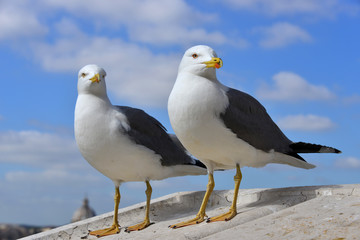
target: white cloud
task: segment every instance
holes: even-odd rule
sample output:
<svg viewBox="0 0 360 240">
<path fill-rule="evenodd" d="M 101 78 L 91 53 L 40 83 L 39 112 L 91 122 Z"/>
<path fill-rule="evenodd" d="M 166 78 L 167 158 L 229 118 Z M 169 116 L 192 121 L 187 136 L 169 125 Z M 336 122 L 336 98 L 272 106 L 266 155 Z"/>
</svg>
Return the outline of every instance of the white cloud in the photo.
<svg viewBox="0 0 360 240">
<path fill-rule="evenodd" d="M 308 32 L 297 26 L 286 22 L 280 22 L 276 23 L 269 27 L 259 27 L 254 29 L 254 32 L 263 35 L 263 39 L 259 43 L 260 46 L 264 48 L 278 48 L 301 42 L 308 43 L 312 41 L 312 38 Z"/>
<path fill-rule="evenodd" d="M 23 166 L 38 167 L 42 169 L 48 168 L 61 170 L 59 169 L 84 169 L 87 163 L 82 158 L 78 151 L 74 139 L 60 136 L 54 134 L 37 132 L 38 131 L 22 131 L 18 132 L 14 131 L 9 131 L 5 132 L 0 132 L 0 162 L 5 163 L 18 164 L 22 164 Z"/>
<path fill-rule="evenodd" d="M 64 10 L 82 18 L 92 19 L 92 21 L 96 21 L 96 19 L 103 19 L 108 24 L 112 24 L 110 27 L 120 26 L 127 23 L 128 25 L 142 23 L 147 23 L 153 25 L 169 24 L 169 26 L 181 24 L 188 25 L 193 25 L 202 22 L 215 21 L 217 20 L 217 16 L 213 14 L 208 14 L 202 13 L 189 6 L 186 1 L 180 0 L 175 0 L 170 2 L 166 0 L 122 0 L 124 1 L 110 0 L 106 1 L 106 3 L 94 0 L 63 1 L 59 0 L 41 0 L 42 5 L 54 9 L 59 9 Z"/>
<path fill-rule="evenodd" d="M 84 37 L 60 39 L 53 44 L 40 44 L 34 48 L 36 56 L 46 70 L 53 71 L 73 72 L 74 77 L 73 81 L 77 81 L 77 71 L 86 64 L 94 63 L 103 67 L 107 73 L 107 80 L 108 90 L 116 94 L 119 98 L 126 99 L 133 103 L 150 106 L 165 107 L 170 92 L 176 77 L 180 56 L 173 54 L 155 54 L 144 47 L 140 47 L 134 44 L 126 43 L 120 39 L 111 39 L 99 37 Z"/>
<path fill-rule="evenodd" d="M 351 96 L 345 97 L 343 100 L 344 103 L 349 105 L 353 104 L 357 104 L 360 103 L 360 95 L 356 94 L 354 94 Z"/>
<path fill-rule="evenodd" d="M 159 26 L 151 27 L 144 25 L 139 25 L 135 28 L 130 28 L 131 30 L 130 35 L 135 41 L 139 41 L 154 44 L 152 45 L 174 44 L 185 45 L 187 46 L 195 42 L 199 42 L 209 44 L 214 44 L 219 45 L 227 43 L 237 46 L 237 44 L 228 40 L 225 35 L 219 32 L 208 32 L 202 28 L 193 28 L 189 29 L 182 26 L 175 26 L 169 27 Z"/>
<path fill-rule="evenodd" d="M 34 131 L 9 131 L 7 132 L 0 132 L 0 164 L 5 164 L 5 168 L 0 176 L 0 192 L 6 193 L 6 197 L 3 193 L 0 203 L 0 209 L 3 214 L 0 217 L 1 222 L 27 223 L 38 224 L 63 224 L 68 222 L 71 217 L 72 211 L 79 207 L 75 200 L 81 200 L 85 193 L 93 192 L 92 194 L 104 195 L 112 185 L 110 180 L 103 176 L 89 165 L 80 155 L 77 149 L 74 139 L 53 134 Z M 37 215 L 36 219 L 27 217 Z M 58 218 L 52 217 L 54 213 Z M 111 209 L 111 202 L 108 207 Z"/>
<path fill-rule="evenodd" d="M 306 115 L 300 115 L 302 114 L 298 115 L 294 115 L 288 116 L 283 118 L 278 121 L 278 124 L 280 128 L 290 130 L 311 131 L 323 131 L 331 129 L 335 127 L 335 124 L 329 118 L 310 114 Z"/>
<path fill-rule="evenodd" d="M 243 48 L 247 46 L 247 41 L 240 37 L 229 38 L 219 31 L 209 31 L 205 29 L 204 25 L 211 23 L 216 23 L 219 19 L 218 15 L 201 12 L 187 4 L 185 0 L 176 0 L 172 1 L 162 0 L 143 0 L 123 1 L 109 0 L 105 3 L 100 1 L 88 0 L 69 1 L 51 0 L 40 1 L 35 4 L 29 4 L 25 2 L 22 4 L 17 4 L 11 1 L 7 4 L 0 16 L 0 33 L 3 32 L 0 37 L 10 37 L 14 38 L 28 35 L 35 36 L 44 35 L 48 30 L 48 19 L 53 15 L 60 10 L 66 12 L 63 16 L 74 19 L 76 18 L 86 20 L 89 26 L 93 26 L 94 32 L 111 29 L 111 31 L 125 31 L 131 41 L 135 42 L 146 43 L 159 46 L 170 45 L 176 45 L 187 46 L 199 42 L 207 44 L 230 44 L 236 47 Z M 73 28 L 69 22 L 63 22 L 62 34 L 69 34 Z M 66 30 L 66 26 L 70 27 L 70 30 Z"/>
<path fill-rule="evenodd" d="M 104 198 L 108 193 L 112 193 L 113 187 L 110 180 L 101 176 L 101 174 L 89 167 L 88 171 L 73 171 L 58 169 L 49 169 L 41 170 L 37 169 L 25 170 L 7 171 L 0 180 L 0 191 L 4 193 L 0 201 L 0 209 L 3 214 L 0 217 L 0 222 L 29 223 L 37 225 L 62 225 L 68 223 L 75 209 L 80 207 L 80 201 L 87 192 L 91 197 L 92 207 L 96 206 L 97 211 L 100 209 L 109 209 L 106 211 L 111 211 L 112 205 L 112 197 Z M 95 205 L 94 197 L 98 199 L 98 204 Z M 36 215 L 36 218 L 32 217 Z"/>
<path fill-rule="evenodd" d="M 53 40 L 45 42 L 45 38 L 34 42 L 22 44 L 21 48 L 25 48 L 25 52 L 28 56 L 32 54 L 45 70 L 57 72 L 72 72 L 76 76 L 77 71 L 86 64 L 94 63 L 104 67 L 108 74 L 108 89 L 118 97 L 140 106 L 165 107 L 170 92 L 176 77 L 178 65 L 181 56 L 173 53 L 167 54 L 157 54 L 151 51 L 147 45 L 140 45 L 146 43 L 157 46 L 172 45 L 188 46 L 200 42 L 204 44 L 228 44 L 242 48 L 248 47 L 247 41 L 241 38 L 227 38 L 223 33 L 216 31 L 212 32 L 205 29 L 203 25 L 218 20 L 216 15 L 200 12 L 190 6 L 183 0 L 170 1 L 162 0 L 152 1 L 146 0 L 124 1 L 109 1 L 105 3 L 91 0 L 67 1 L 52 0 L 51 1 L 39 1 L 32 6 L 9 4 L 19 12 L 26 11 L 39 23 L 40 18 L 49 25 L 50 32 Z M 98 32 L 110 30 L 115 32 L 121 29 L 133 43 L 126 42 L 122 37 L 114 38 L 98 35 Z M 94 27 L 91 33 L 85 31 L 79 19 L 85 19 L 90 25 Z M 61 19 L 53 21 L 47 20 L 59 10 L 65 11 Z M 25 31 L 36 32 L 36 27 L 29 26 Z"/>
<path fill-rule="evenodd" d="M 33 54 L 45 70 L 57 72 L 72 72 L 76 81 L 77 71 L 86 64 L 94 63 L 105 68 L 107 75 L 107 79 L 108 91 L 114 93 L 118 98 L 127 100 L 131 103 L 143 106 L 160 107 L 165 108 L 169 94 L 176 78 L 178 65 L 182 55 L 173 53 L 165 54 L 155 54 L 146 47 L 124 41 L 120 38 L 111 38 L 90 36 L 81 31 L 76 24 L 76 23 L 69 19 L 64 18 L 55 24 L 55 29 L 61 36 L 53 43 L 40 43 L 32 45 Z M 198 28 L 199 33 L 191 35 L 194 36 L 183 40 L 185 42 L 200 39 L 207 33 Z M 221 34 L 216 34 L 209 38 L 220 43 L 226 40 Z M 232 40 L 233 45 L 245 48 L 247 43 L 238 39 L 239 41 Z M 164 35 L 177 38 L 176 41 L 180 38 L 169 32 Z"/>
<path fill-rule="evenodd" d="M 286 0 L 225 0 L 225 5 L 226 4 L 233 9 L 244 10 L 250 11 L 257 12 L 270 16 L 276 16 L 303 15 L 310 15 L 314 17 L 332 17 L 342 12 L 353 14 L 359 11 L 359 6 L 356 4 L 350 4 L 337 0 L 290 0 L 292 1 Z"/>
<path fill-rule="evenodd" d="M 204 44 L 228 44 L 245 49 L 248 45 L 247 41 L 241 38 L 228 38 L 222 33 L 218 31 L 211 32 L 204 29 L 203 24 L 212 23 L 218 20 L 217 15 L 200 12 L 190 6 L 183 0 L 170 1 L 164 0 L 107 1 L 106 3 L 91 0 L 67 1 L 52 0 L 40 1 L 33 5 L 16 4 L 11 1 L 8 5 L 16 14 L 12 15 L 12 22 L 16 23 L 17 34 L 6 34 L 15 38 L 21 37 L 28 32 L 35 35 L 43 34 L 48 26 L 55 40 L 46 42 L 42 39 L 19 46 L 28 55 L 29 51 L 45 70 L 57 72 L 72 72 L 76 76 L 77 71 L 86 64 L 94 63 L 104 67 L 108 74 L 108 90 L 115 94 L 118 98 L 126 100 L 135 105 L 166 108 L 167 99 L 176 77 L 180 55 L 172 53 L 168 54 L 157 54 L 151 51 L 147 45 L 138 46 L 138 43 L 147 43 L 158 46 L 173 45 L 187 46 L 200 42 Z M 111 38 L 97 35 L 97 31 L 109 30 L 113 31 L 124 30 L 132 41 L 137 43 L 129 43 L 120 38 Z M 78 19 L 84 19 L 95 27 L 93 33 L 85 33 Z M 61 19 L 49 23 L 48 18 L 60 10 L 65 11 Z M 16 16 L 23 17 L 19 23 L 15 21 Z M 49 26 L 41 25 L 40 17 Z M 3 26 L 7 26 L 5 21 Z"/>
<path fill-rule="evenodd" d="M 63 17 L 65 18 L 63 18 L 54 24 L 54 28 L 59 35 L 64 38 L 68 37 L 72 37 L 73 39 L 80 38 L 85 38 L 86 36 L 81 31 L 78 27 L 76 23 L 69 18 Z"/>
<path fill-rule="evenodd" d="M 99 28 L 105 29 L 110 28 L 115 30 L 125 27 L 131 41 L 149 43 L 155 45 L 174 44 L 186 46 L 195 42 L 203 42 L 211 44 L 221 44 L 228 43 L 227 39 L 221 32 L 209 32 L 200 26 L 206 23 L 212 23 L 218 21 L 218 16 L 214 14 L 204 13 L 200 12 L 188 5 L 185 1 L 181 0 L 170 1 L 164 0 L 144 0 L 122 1 L 108 0 L 105 5 L 103 2 L 82 0 L 78 1 L 67 1 L 54 0 L 50 1 L 43 1 L 43 4 L 48 6 L 51 9 L 63 9 L 72 14 L 89 21 Z M 236 42 L 243 41 L 240 37 L 238 41 L 231 42 L 236 46 Z"/>
<path fill-rule="evenodd" d="M 360 159 L 355 157 L 344 157 L 346 158 L 341 158 L 335 161 L 335 167 L 349 169 L 360 169 Z"/>
<path fill-rule="evenodd" d="M 264 84 L 258 89 L 257 94 L 260 98 L 266 99 L 283 101 L 284 100 L 294 101 L 305 100 L 330 100 L 335 98 L 335 96 L 327 87 L 318 85 L 313 85 L 309 83 L 302 77 L 292 72 L 283 71 L 278 73 L 273 76 L 274 85 L 270 86 L 266 84 Z"/>
<path fill-rule="evenodd" d="M 93 175 L 89 174 L 77 174 L 71 171 L 65 171 L 61 169 L 45 169 L 47 170 L 34 172 L 30 171 L 19 171 L 9 172 L 5 174 L 5 181 L 10 184 L 25 182 L 30 182 L 33 184 L 38 184 L 50 186 L 54 186 L 59 185 L 63 186 L 70 185 L 74 185 L 98 183 L 100 180 L 100 174 Z"/>
<path fill-rule="evenodd" d="M 11 1 L 11 3 L 7 2 L 1 2 L 0 15 L 0 40 L 10 40 L 28 38 L 42 36 L 47 33 L 47 27 L 46 27 L 40 23 L 35 13 L 29 9 L 26 3 L 22 3 L 17 1 Z"/>
</svg>

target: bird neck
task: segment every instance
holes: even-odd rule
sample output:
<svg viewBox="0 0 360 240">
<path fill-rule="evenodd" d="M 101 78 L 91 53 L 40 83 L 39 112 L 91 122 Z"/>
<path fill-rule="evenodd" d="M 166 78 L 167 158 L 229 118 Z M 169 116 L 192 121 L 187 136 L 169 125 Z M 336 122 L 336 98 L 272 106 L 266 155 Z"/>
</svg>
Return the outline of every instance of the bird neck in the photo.
<svg viewBox="0 0 360 240">
<path fill-rule="evenodd" d="M 107 95 L 108 94 L 95 94 L 92 92 L 81 92 L 83 93 L 79 93 L 78 97 L 78 101 L 85 102 L 83 103 L 89 104 L 89 101 L 93 103 L 92 104 L 96 103 L 101 105 L 104 106 L 112 106 L 112 105 Z"/>
<path fill-rule="evenodd" d="M 106 87 L 100 87 L 96 88 L 90 88 L 92 89 L 86 88 L 78 88 L 78 94 L 81 95 L 81 94 L 88 95 L 92 95 L 105 100 L 107 99 L 108 100 L 107 92 L 106 91 Z"/>
<path fill-rule="evenodd" d="M 208 68 L 203 71 L 199 72 L 198 75 L 207 79 L 215 83 L 219 83 L 219 82 L 216 75 L 216 70 L 213 68 Z"/>
<path fill-rule="evenodd" d="M 179 77 L 177 78 L 186 79 L 197 79 L 198 82 L 201 79 L 205 80 L 203 81 L 208 81 L 213 82 L 213 83 L 218 85 L 222 85 L 219 81 L 216 76 L 216 72 L 208 71 L 204 71 L 195 73 L 191 72 L 183 72 L 177 76 Z"/>
</svg>

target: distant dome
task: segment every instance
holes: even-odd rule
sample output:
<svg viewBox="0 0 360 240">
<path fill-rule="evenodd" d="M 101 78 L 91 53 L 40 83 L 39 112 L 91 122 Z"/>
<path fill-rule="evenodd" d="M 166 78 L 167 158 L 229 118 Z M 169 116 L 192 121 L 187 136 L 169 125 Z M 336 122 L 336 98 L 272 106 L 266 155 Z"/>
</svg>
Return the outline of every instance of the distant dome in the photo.
<svg viewBox="0 0 360 240">
<path fill-rule="evenodd" d="M 96 215 L 95 211 L 91 208 L 90 208 L 88 199 L 85 197 L 83 201 L 83 205 L 78 209 L 75 211 L 71 220 L 71 222 L 74 222 L 86 219 L 91 217 L 96 216 Z"/>
</svg>

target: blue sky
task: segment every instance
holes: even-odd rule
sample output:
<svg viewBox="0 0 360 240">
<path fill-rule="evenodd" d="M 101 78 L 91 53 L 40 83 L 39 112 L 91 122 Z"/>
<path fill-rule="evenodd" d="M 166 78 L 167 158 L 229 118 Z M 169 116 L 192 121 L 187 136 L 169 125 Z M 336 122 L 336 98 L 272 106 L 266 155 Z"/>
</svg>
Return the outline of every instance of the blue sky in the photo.
<svg viewBox="0 0 360 240">
<path fill-rule="evenodd" d="M 244 91 L 256 97 L 266 108 L 274 120 L 291 140 L 317 143 L 336 147 L 342 150 L 342 154 L 312 154 L 303 156 L 318 167 L 310 171 L 279 165 L 270 165 L 261 169 L 243 168 L 242 188 L 254 188 L 360 183 L 360 133 L 358 125 L 360 118 L 360 32 L 360 1 L 294 0 L 226 0 L 222 1 L 148 0 L 114 1 L 77 0 L 73 1 L 48 0 L 22 1 L 0 1 L 0 62 L 1 67 L 0 114 L 0 222 L 42 225 L 58 225 L 68 223 L 85 195 L 89 197 L 91 205 L 98 214 L 112 211 L 114 189 L 111 181 L 90 167 L 77 150 L 73 134 L 73 123 L 78 69 L 87 64 L 96 63 L 106 70 L 109 95 L 113 104 L 142 108 L 160 121 L 172 132 L 166 109 L 167 99 L 176 78 L 178 65 L 185 50 L 194 45 L 203 44 L 211 46 L 224 61 L 224 67 L 218 70 L 218 77 L 224 84 Z M 190 176 L 152 182 L 154 198 L 178 191 L 206 190 L 207 176 L 194 177 Z M 125 183 L 120 189 L 122 196 L 120 208 L 145 200 L 145 183 Z M 232 189 L 234 171 L 215 172 L 216 189 Z"/>
</svg>

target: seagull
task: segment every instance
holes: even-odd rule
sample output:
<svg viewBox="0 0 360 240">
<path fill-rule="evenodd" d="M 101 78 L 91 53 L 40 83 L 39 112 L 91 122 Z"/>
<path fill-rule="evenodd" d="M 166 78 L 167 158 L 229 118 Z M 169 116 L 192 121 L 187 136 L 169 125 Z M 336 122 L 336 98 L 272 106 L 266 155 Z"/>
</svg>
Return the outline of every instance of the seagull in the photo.
<svg viewBox="0 0 360 240">
<path fill-rule="evenodd" d="M 126 232 L 141 230 L 150 225 L 149 210 L 152 189 L 149 181 L 184 175 L 206 175 L 206 167 L 199 161 L 191 157 L 186 152 L 174 135 L 169 135 L 162 124 L 142 110 L 125 106 L 116 106 L 112 105 L 107 95 L 105 80 L 106 72 L 96 65 L 86 65 L 78 73 L 78 96 L 76 101 L 74 126 L 76 142 L 81 153 L 91 166 L 112 180 L 115 186 L 114 209 L 114 214 L 112 226 L 108 228 L 90 232 L 90 234 L 99 237 L 119 233 L 120 227 L 118 220 L 118 210 L 120 199 L 119 188 L 122 182 L 137 181 L 143 181 L 146 185 L 146 207 L 145 218 L 143 222 L 126 228 Z"/>
<path fill-rule="evenodd" d="M 206 215 L 205 211 L 207 203 L 215 184 L 212 172 L 217 169 L 236 169 L 234 195 L 232 204 L 228 212 L 219 216 L 208 218 L 206 222 L 225 221 L 232 219 L 237 214 L 236 206 L 238 191 L 242 177 L 240 167 L 246 166 L 253 167 L 262 167 L 270 163 L 278 163 L 306 169 L 314 168 L 315 166 L 305 161 L 298 153 L 340 153 L 338 149 L 320 145 L 301 142 L 291 142 L 273 121 L 264 108 L 255 98 L 241 91 L 224 86 L 216 77 L 216 69 L 222 68 L 223 62 L 211 47 L 200 45 L 191 48 L 186 51 L 180 63 L 177 78 L 168 100 L 168 113 L 173 130 L 184 147 L 195 157 L 206 165 L 209 179 L 206 192 L 199 211 L 194 219 L 169 226 L 174 229 L 203 222 Z"/>
</svg>

